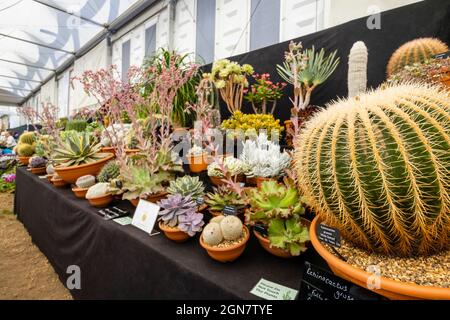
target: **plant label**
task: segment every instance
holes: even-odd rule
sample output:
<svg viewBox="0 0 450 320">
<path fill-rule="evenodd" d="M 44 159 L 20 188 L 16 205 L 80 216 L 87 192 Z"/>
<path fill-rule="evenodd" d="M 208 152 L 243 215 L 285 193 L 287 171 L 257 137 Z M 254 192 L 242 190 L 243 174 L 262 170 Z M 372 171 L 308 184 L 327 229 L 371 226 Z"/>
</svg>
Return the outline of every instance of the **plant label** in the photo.
<svg viewBox="0 0 450 320">
<path fill-rule="evenodd" d="M 225 216 L 230 215 L 237 215 L 237 208 L 235 206 L 227 205 L 226 205 L 223 210 L 223 213 Z"/>
<path fill-rule="evenodd" d="M 150 234 L 151 234 L 159 212 L 160 207 L 155 204 L 142 199 L 140 199 L 132 220 L 132 225 Z"/>
<path fill-rule="evenodd" d="M 267 229 L 264 225 L 256 223 L 253 227 L 256 231 L 262 235 L 267 237 L 268 235 Z"/>
<path fill-rule="evenodd" d="M 254 288 L 250 292 L 250 293 L 261 298 L 268 300 L 294 300 L 298 293 L 298 291 L 282 285 L 261 278 Z"/>
<path fill-rule="evenodd" d="M 319 224 L 317 228 L 317 232 L 319 240 L 332 246 L 340 248 L 341 246 L 341 237 L 339 229 L 334 228 L 327 226 L 323 224 Z"/>
<path fill-rule="evenodd" d="M 448 52 L 441 53 L 434 56 L 435 59 L 445 59 L 449 57 L 450 57 L 450 51 L 446 51 Z"/>
<path fill-rule="evenodd" d="M 203 197 L 200 197 L 196 199 L 197 206 L 198 204 L 199 206 L 203 204 L 205 203 L 203 202 L 205 202 Z"/>
</svg>

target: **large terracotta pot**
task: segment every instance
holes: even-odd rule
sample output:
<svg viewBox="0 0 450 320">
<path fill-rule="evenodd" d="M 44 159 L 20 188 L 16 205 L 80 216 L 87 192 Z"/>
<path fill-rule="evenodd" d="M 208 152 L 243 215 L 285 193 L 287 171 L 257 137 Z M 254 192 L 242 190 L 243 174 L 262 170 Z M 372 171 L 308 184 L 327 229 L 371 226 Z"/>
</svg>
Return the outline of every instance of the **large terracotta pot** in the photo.
<svg viewBox="0 0 450 320">
<path fill-rule="evenodd" d="M 249 239 L 249 232 L 248 228 L 244 225 L 245 237 L 243 241 L 233 246 L 221 248 L 216 247 L 212 247 L 204 243 L 202 234 L 200 237 L 200 244 L 207 252 L 210 257 L 220 262 L 231 262 L 237 259 L 243 252 Z"/>
<path fill-rule="evenodd" d="M 188 156 L 189 166 L 191 172 L 194 173 L 199 173 L 203 171 L 206 171 L 208 166 L 207 159 L 207 155 L 205 152 L 203 155 L 197 156 Z"/>
<path fill-rule="evenodd" d="M 159 227 L 164 233 L 167 238 L 175 242 L 181 243 L 187 241 L 190 237 L 188 234 L 182 231 L 177 228 L 170 228 L 166 226 L 161 222 L 159 222 Z"/>
<path fill-rule="evenodd" d="M 289 251 L 283 250 L 283 249 L 271 246 L 270 243 L 269 239 L 261 235 L 258 231 L 254 230 L 253 231 L 253 232 L 262 247 L 268 252 L 278 257 L 285 258 L 291 258 L 293 257 Z M 302 225 L 303 225 L 309 228 L 311 224 L 311 222 L 305 219 L 301 218 Z"/>
<path fill-rule="evenodd" d="M 380 289 L 371 290 L 376 293 L 384 296 L 390 299 L 401 300 L 435 299 L 436 300 L 450 300 L 450 289 L 446 288 L 430 287 L 396 281 L 389 279 L 385 277 L 381 277 L 380 282 Z M 317 236 L 316 231 L 317 226 L 320 222 L 319 217 L 316 217 L 311 224 L 310 233 L 311 242 L 315 249 L 327 263 L 331 269 L 336 275 L 362 287 L 368 288 L 367 284 L 368 279 L 373 275 L 361 269 L 356 268 L 340 259 L 328 251 L 326 247 L 322 245 Z"/>
<path fill-rule="evenodd" d="M 155 203 L 167 197 L 168 193 L 166 192 L 159 192 L 161 193 L 153 194 L 144 199 L 150 202 Z M 139 202 L 140 198 L 136 198 L 129 201 L 133 204 L 136 208 Z"/>
<path fill-rule="evenodd" d="M 19 156 L 18 159 L 18 160 L 22 165 L 27 166 L 28 166 L 29 162 L 29 161 L 31 157 L 23 157 Z"/>
<path fill-rule="evenodd" d="M 31 172 L 34 174 L 38 175 L 42 175 L 46 174 L 46 167 L 40 167 L 36 168 L 31 168 Z"/>
<path fill-rule="evenodd" d="M 110 160 L 114 158 L 114 155 L 110 153 L 105 153 L 106 156 L 102 159 L 91 163 L 77 166 L 65 167 L 55 167 L 55 172 L 64 180 L 69 183 L 75 183 L 78 178 L 85 175 L 92 175 L 96 176 L 100 171 L 103 166 Z"/>
<path fill-rule="evenodd" d="M 209 176 L 211 182 L 216 186 L 224 185 L 225 183 L 222 178 L 217 177 Z M 244 182 L 245 180 L 245 176 L 243 175 L 238 175 L 236 179 L 236 182 Z"/>
<path fill-rule="evenodd" d="M 85 199 L 86 194 L 89 188 L 79 188 L 75 187 L 71 189 L 77 198 Z"/>
<path fill-rule="evenodd" d="M 87 199 L 92 206 L 99 208 L 103 208 L 108 206 L 113 200 L 114 196 L 112 194 L 108 194 L 106 195 L 94 198 L 91 198 Z"/>
</svg>

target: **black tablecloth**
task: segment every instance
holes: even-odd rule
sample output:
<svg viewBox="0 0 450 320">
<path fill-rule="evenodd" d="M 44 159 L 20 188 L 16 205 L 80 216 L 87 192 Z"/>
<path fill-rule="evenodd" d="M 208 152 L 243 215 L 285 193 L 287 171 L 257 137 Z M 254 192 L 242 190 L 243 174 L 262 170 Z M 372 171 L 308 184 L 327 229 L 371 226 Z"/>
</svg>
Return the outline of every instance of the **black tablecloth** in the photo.
<svg viewBox="0 0 450 320">
<path fill-rule="evenodd" d="M 161 234 L 151 237 L 146 233 L 130 225 L 122 226 L 113 221 L 106 221 L 101 218 L 86 200 L 76 198 L 70 189 L 57 189 L 44 179 L 30 173 L 23 168 L 18 168 L 16 181 L 15 212 L 30 233 L 34 242 L 47 257 L 64 284 L 70 274 L 66 273 L 68 266 L 77 265 L 81 270 L 81 289 L 71 290 L 73 297 L 81 299 L 256 299 L 250 291 L 261 278 L 296 289 L 299 288 L 304 260 L 325 267 L 325 262 L 311 249 L 299 257 L 288 259 L 277 258 L 264 251 L 255 238 L 252 236 L 243 255 L 234 262 L 223 264 L 212 260 L 200 246 L 197 237 L 181 244 L 174 243 Z M 117 206 L 134 212 L 134 208 L 127 202 L 118 200 Z"/>
</svg>

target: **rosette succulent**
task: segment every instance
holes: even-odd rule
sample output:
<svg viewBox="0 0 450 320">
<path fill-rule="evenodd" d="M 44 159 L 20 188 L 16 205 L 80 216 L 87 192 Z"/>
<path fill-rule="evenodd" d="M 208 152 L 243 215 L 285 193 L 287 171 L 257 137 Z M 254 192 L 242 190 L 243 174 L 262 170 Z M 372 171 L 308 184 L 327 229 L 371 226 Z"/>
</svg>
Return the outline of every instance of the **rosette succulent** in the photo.
<svg viewBox="0 0 450 320">
<path fill-rule="evenodd" d="M 274 219 L 269 222 L 268 232 L 268 236 L 271 246 L 279 248 L 290 252 L 292 256 L 298 256 L 302 252 L 306 251 L 307 248 L 305 244 L 310 239 L 308 230 L 307 226 L 303 226 L 298 216 L 294 216 L 289 219 Z"/>
<path fill-rule="evenodd" d="M 36 168 L 45 167 L 47 163 L 47 160 L 42 157 L 38 156 L 34 156 L 30 158 L 29 164 L 31 168 Z"/>
<path fill-rule="evenodd" d="M 238 208 L 242 208 L 245 206 L 245 202 L 237 193 L 233 191 L 229 188 L 224 185 L 214 188 L 214 193 L 207 193 L 207 198 L 205 202 L 210 206 L 210 210 L 218 212 L 223 211 L 224 207 L 228 205 L 230 206 L 234 206 Z"/>
<path fill-rule="evenodd" d="M 100 153 L 101 144 L 97 144 L 94 139 L 92 139 L 90 135 L 85 133 L 77 133 L 72 136 L 69 136 L 66 141 L 62 142 L 62 144 L 59 148 L 55 149 L 53 157 L 54 162 L 59 165 L 64 167 L 75 166 L 89 163 L 94 162 L 103 158 L 105 154 Z"/>
<path fill-rule="evenodd" d="M 191 237 L 193 237 L 196 233 L 201 231 L 204 224 L 203 218 L 203 214 L 195 212 L 188 212 L 190 213 L 183 214 L 178 216 L 178 228 L 182 231 L 186 233 Z"/>
<path fill-rule="evenodd" d="M 247 173 L 249 169 L 243 161 L 239 159 L 232 157 L 227 157 L 223 160 L 223 164 L 226 171 L 231 175 L 229 176 L 234 176 Z M 215 177 L 224 178 L 224 176 L 221 169 L 220 164 L 216 162 L 212 162 L 214 163 L 209 164 L 207 169 L 208 171 L 208 176 Z"/>
<path fill-rule="evenodd" d="M 204 154 L 205 152 L 205 150 L 199 146 L 195 145 L 190 149 L 189 150 L 187 154 L 189 156 L 200 156 Z"/>
<path fill-rule="evenodd" d="M 177 227 L 179 224 L 179 218 L 186 215 L 195 214 L 197 209 L 197 206 L 190 196 L 185 197 L 179 194 L 174 194 L 176 195 L 171 195 L 165 199 L 160 200 L 157 204 L 163 209 L 158 213 L 159 217 L 159 220 L 163 222 L 166 226 L 171 227 Z M 188 223 L 186 218 L 186 223 Z"/>
<path fill-rule="evenodd" d="M 187 176 L 180 177 L 175 180 L 170 182 L 170 186 L 166 189 L 169 193 L 174 195 L 179 194 L 183 196 L 189 196 L 193 199 L 196 199 L 202 197 L 205 189 L 202 181 L 200 181 L 198 176 L 193 177 L 186 175 Z"/>
</svg>

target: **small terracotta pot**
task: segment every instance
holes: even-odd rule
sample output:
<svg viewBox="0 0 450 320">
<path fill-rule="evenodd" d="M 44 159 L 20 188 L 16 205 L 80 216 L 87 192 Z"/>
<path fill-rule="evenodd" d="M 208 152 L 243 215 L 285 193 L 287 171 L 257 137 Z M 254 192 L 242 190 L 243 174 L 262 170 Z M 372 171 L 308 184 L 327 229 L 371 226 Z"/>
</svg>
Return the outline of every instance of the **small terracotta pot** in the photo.
<svg viewBox="0 0 450 320">
<path fill-rule="evenodd" d="M 40 167 L 36 168 L 31 168 L 31 172 L 34 174 L 38 175 L 42 175 L 46 174 L 46 167 Z"/>
<path fill-rule="evenodd" d="M 166 226 L 161 222 L 159 222 L 159 227 L 164 233 L 167 238 L 175 242 L 181 243 L 187 241 L 190 237 L 188 234 L 182 231 L 177 228 L 170 228 Z"/>
<path fill-rule="evenodd" d="M 203 155 L 197 156 L 189 156 L 188 158 L 190 171 L 193 173 L 199 173 L 203 171 L 206 171 L 208 166 L 207 159 L 207 155 L 205 152 Z"/>
<path fill-rule="evenodd" d="M 450 288 L 444 288 L 424 286 L 392 280 L 385 277 L 380 277 L 380 289 L 371 290 L 376 293 L 384 296 L 390 299 L 399 300 L 412 300 L 425 299 L 446 300 L 450 300 Z M 370 277 L 374 276 L 361 269 L 354 267 L 340 259 L 331 253 L 319 240 L 316 233 L 317 226 L 321 222 L 319 217 L 316 217 L 313 221 L 310 228 L 310 234 L 311 242 L 315 249 L 323 259 L 325 259 L 331 269 L 336 275 L 356 284 L 360 286 L 368 289 L 367 283 Z"/>
<path fill-rule="evenodd" d="M 112 194 L 108 194 L 106 195 L 94 198 L 87 199 L 91 205 L 95 207 L 102 208 L 106 207 L 112 202 L 113 198 L 114 198 Z"/>
<path fill-rule="evenodd" d="M 85 199 L 86 194 L 89 188 L 79 188 L 76 187 L 72 188 L 72 190 L 77 198 Z"/>
<path fill-rule="evenodd" d="M 52 184 L 56 187 L 59 188 L 63 188 L 67 186 L 69 184 L 66 181 L 60 178 L 55 179 L 54 176 L 51 180 Z"/>
<path fill-rule="evenodd" d="M 76 166 L 64 167 L 55 167 L 55 172 L 64 180 L 69 183 L 74 184 L 79 177 L 86 175 L 92 175 L 96 176 L 104 165 L 110 160 L 114 158 L 114 155 L 110 153 L 105 153 L 105 157 L 97 161 L 90 163 Z"/>
<path fill-rule="evenodd" d="M 208 210 L 213 217 L 216 217 L 219 216 L 224 214 L 220 211 L 214 211 L 210 209 Z"/>
<path fill-rule="evenodd" d="M 115 155 L 115 148 L 113 147 L 102 147 L 101 150 L 102 153 L 111 153 Z"/>
<path fill-rule="evenodd" d="M 23 157 L 19 156 L 18 159 L 21 164 L 25 166 L 28 166 L 29 162 L 29 161 L 31 157 Z"/>
<path fill-rule="evenodd" d="M 126 149 L 125 151 L 126 155 L 133 155 L 139 152 L 141 150 L 137 149 Z"/>
<path fill-rule="evenodd" d="M 52 183 L 53 174 L 47 174 L 47 176 L 46 177 L 49 182 Z"/>
<path fill-rule="evenodd" d="M 200 237 L 200 244 L 207 252 L 209 256 L 215 260 L 222 262 L 231 262 L 237 259 L 243 252 L 249 239 L 249 230 L 245 225 L 243 226 L 245 234 L 245 237 L 243 241 L 235 245 L 228 247 L 220 248 L 216 247 L 212 247 L 204 243 L 202 234 Z"/>
<path fill-rule="evenodd" d="M 207 204 L 203 204 L 197 207 L 198 212 L 202 212 L 206 210 L 208 207 L 208 205 Z"/>
<path fill-rule="evenodd" d="M 220 186 L 225 184 L 226 183 L 222 180 L 225 178 L 213 177 L 214 176 L 209 176 L 211 182 L 216 186 Z M 243 175 L 238 175 L 236 179 L 236 182 L 245 182 L 245 176 Z"/>
<path fill-rule="evenodd" d="M 276 179 L 274 178 L 257 177 L 256 178 L 255 176 L 255 180 L 257 188 L 261 188 L 263 182 L 266 181 L 276 181 Z"/>
<path fill-rule="evenodd" d="M 285 258 L 291 258 L 293 257 L 290 252 L 270 245 L 270 240 L 267 238 L 261 235 L 258 231 L 254 230 L 253 231 L 253 232 L 262 247 L 268 252 L 278 257 Z M 311 222 L 305 219 L 301 218 L 302 225 L 303 225 L 309 228 L 311 224 Z"/>
<path fill-rule="evenodd" d="M 161 192 L 156 194 L 148 196 L 144 199 L 150 202 L 155 203 L 162 199 L 166 198 L 168 194 L 167 192 Z M 136 208 L 139 202 L 140 198 L 134 198 L 136 199 L 128 200 L 132 203 L 133 207 L 134 205 Z"/>
<path fill-rule="evenodd" d="M 250 186 L 256 186 L 256 178 L 254 177 L 246 177 L 246 184 Z"/>
</svg>

